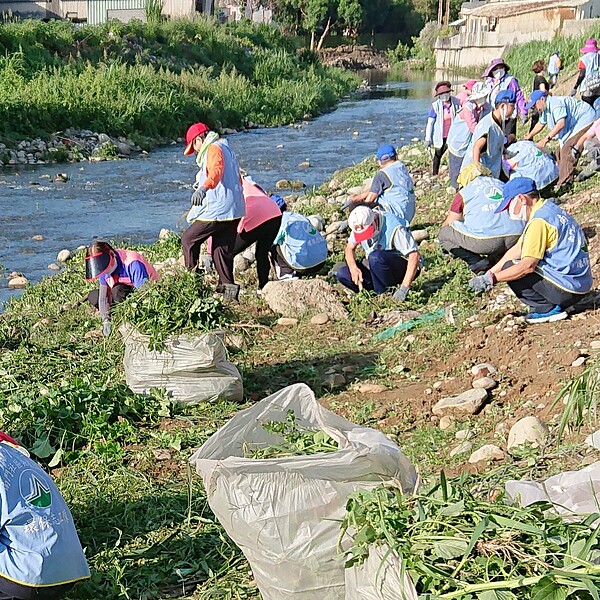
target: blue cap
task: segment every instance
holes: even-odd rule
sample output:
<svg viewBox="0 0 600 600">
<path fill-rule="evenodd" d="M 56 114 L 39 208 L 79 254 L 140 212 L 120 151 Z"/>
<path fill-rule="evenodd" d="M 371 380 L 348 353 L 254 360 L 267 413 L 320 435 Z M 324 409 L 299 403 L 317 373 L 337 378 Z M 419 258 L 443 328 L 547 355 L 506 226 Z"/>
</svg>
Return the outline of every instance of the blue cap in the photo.
<svg viewBox="0 0 600 600">
<path fill-rule="evenodd" d="M 497 95 L 495 101 L 495 105 L 502 103 L 516 103 L 516 93 L 512 90 L 501 90 Z"/>
<path fill-rule="evenodd" d="M 499 213 L 505 210 L 513 199 L 520 194 L 527 194 L 534 191 L 537 191 L 537 187 L 535 181 L 527 177 L 517 177 L 508 181 L 503 188 L 503 200 L 494 213 Z"/>
<path fill-rule="evenodd" d="M 381 161 L 396 158 L 396 150 L 393 145 L 389 144 L 384 144 L 378 148 L 377 153 L 377 160 Z"/>
<path fill-rule="evenodd" d="M 533 91 L 530 97 L 530 101 L 525 105 L 526 110 L 530 110 L 534 106 L 537 101 L 545 97 L 548 95 L 546 91 L 538 90 L 534 90 L 536 91 Z"/>
</svg>

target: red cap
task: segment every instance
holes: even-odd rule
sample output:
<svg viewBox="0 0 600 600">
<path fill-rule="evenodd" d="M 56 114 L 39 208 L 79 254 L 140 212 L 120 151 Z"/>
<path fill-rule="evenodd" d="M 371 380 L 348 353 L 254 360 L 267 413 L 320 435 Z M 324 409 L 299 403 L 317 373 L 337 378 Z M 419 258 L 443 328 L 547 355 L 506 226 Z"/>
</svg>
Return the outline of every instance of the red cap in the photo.
<svg viewBox="0 0 600 600">
<path fill-rule="evenodd" d="M 193 154 L 194 150 L 193 145 L 195 139 L 200 135 L 208 131 L 209 131 L 209 127 L 203 123 L 199 122 L 190 126 L 187 131 L 186 136 L 186 142 L 187 146 L 184 152 L 185 155 L 189 155 Z"/>
<path fill-rule="evenodd" d="M 353 230 L 354 239 L 359 243 L 370 239 L 374 236 L 375 228 L 374 224 L 372 224 L 359 232 Z"/>
</svg>

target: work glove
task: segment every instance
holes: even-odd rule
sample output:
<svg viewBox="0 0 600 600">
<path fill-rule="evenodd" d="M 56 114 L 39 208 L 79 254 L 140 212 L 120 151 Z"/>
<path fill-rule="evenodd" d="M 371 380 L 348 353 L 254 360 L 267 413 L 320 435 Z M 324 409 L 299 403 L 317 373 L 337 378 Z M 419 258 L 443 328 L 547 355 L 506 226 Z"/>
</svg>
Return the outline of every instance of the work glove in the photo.
<svg viewBox="0 0 600 600">
<path fill-rule="evenodd" d="M 398 302 L 404 302 L 406 299 L 409 292 L 409 287 L 404 285 L 401 285 L 394 293 L 392 296 L 393 299 Z"/>
<path fill-rule="evenodd" d="M 109 322 L 108 320 L 103 322 L 102 331 L 104 337 L 108 337 L 112 331 L 112 327 L 110 321 Z"/>
<path fill-rule="evenodd" d="M 571 148 L 571 152 L 573 160 L 577 162 L 580 157 L 582 153 L 582 150 L 575 146 Z"/>
<path fill-rule="evenodd" d="M 206 190 L 202 187 L 198 187 L 193 193 L 191 199 L 191 204 L 194 206 L 200 206 L 205 197 L 206 193 Z"/>
<path fill-rule="evenodd" d="M 494 285 L 494 280 L 491 271 L 487 271 L 485 274 L 473 277 L 468 284 L 469 289 L 473 291 L 478 294 L 487 292 L 487 291 L 491 290 Z"/>
<path fill-rule="evenodd" d="M 570 91 L 569 96 L 575 96 L 577 92 L 577 88 L 574 88 Z"/>
<path fill-rule="evenodd" d="M 351 207 L 354 201 L 350 198 L 349 198 L 341 205 L 341 209 L 344 210 L 345 210 Z"/>
<path fill-rule="evenodd" d="M 425 140 L 425 144 L 427 148 L 431 148 L 432 144 L 431 140 Z"/>
</svg>

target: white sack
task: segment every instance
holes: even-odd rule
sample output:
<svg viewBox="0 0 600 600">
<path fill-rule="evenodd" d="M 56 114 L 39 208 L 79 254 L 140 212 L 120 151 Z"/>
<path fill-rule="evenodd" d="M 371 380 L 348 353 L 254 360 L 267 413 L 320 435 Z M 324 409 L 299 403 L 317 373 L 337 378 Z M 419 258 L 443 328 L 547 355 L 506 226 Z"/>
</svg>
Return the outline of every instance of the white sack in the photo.
<svg viewBox="0 0 600 600">
<path fill-rule="evenodd" d="M 174 400 L 187 403 L 224 399 L 234 401 L 243 401 L 243 385 L 241 376 L 235 365 L 228 361 L 225 347 L 221 339 L 214 334 L 182 335 L 167 337 L 164 351 L 153 351 L 148 348 L 149 337 L 140 333 L 133 328 L 124 326 L 120 330 L 125 343 L 124 366 L 127 385 L 136 393 L 147 393 L 152 388 L 164 388 Z"/>
<path fill-rule="evenodd" d="M 578 471 L 567 471 L 554 476 L 541 483 L 530 481 L 519 481 L 511 480 L 506 482 L 505 487 L 507 493 L 510 498 L 522 506 L 527 506 L 536 502 L 545 501 L 552 503 L 557 514 L 569 518 L 585 517 L 590 514 L 600 512 L 600 462 L 596 462 Z"/>
<path fill-rule="evenodd" d="M 276 393 L 236 415 L 210 438 L 189 460 L 203 478 L 210 507 L 229 535 L 242 550 L 250 563 L 257 584 L 264 600 L 343 600 L 345 596 L 344 560 L 337 554 L 337 542 L 348 496 L 354 491 L 371 487 L 394 477 L 404 492 L 413 491 L 418 479 L 414 467 L 396 445 L 379 431 L 353 424 L 320 406 L 310 388 L 304 384 L 295 384 Z M 243 444 L 280 443 L 281 437 L 267 432 L 260 424 L 268 421 L 284 421 L 288 410 L 294 410 L 299 427 L 306 429 L 322 429 L 338 442 L 340 450 L 332 453 L 258 460 L 243 458 Z"/>
</svg>

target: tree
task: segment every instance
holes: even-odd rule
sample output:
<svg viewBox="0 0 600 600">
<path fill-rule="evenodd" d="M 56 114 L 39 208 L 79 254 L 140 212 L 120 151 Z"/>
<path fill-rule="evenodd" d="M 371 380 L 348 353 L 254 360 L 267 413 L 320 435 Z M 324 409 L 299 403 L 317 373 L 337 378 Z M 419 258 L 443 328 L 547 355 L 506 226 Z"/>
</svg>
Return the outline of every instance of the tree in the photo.
<svg viewBox="0 0 600 600">
<path fill-rule="evenodd" d="M 339 20 L 344 27 L 344 34 L 354 38 L 357 37 L 364 23 L 365 17 L 365 12 L 364 8 L 361 4 L 360 0 L 339 0 L 337 11 Z"/>
</svg>

